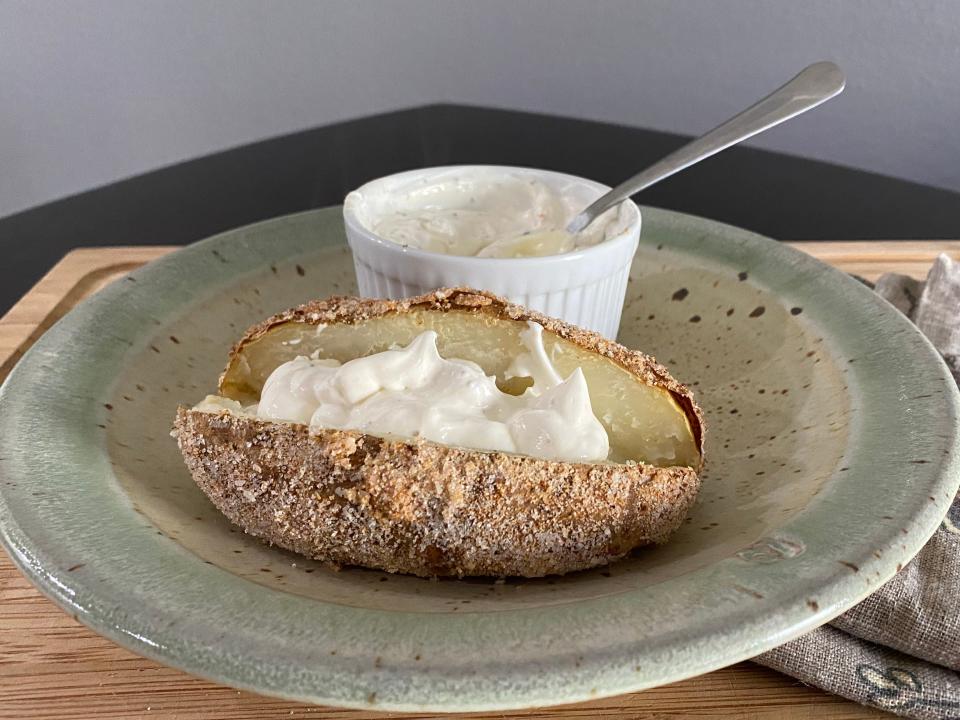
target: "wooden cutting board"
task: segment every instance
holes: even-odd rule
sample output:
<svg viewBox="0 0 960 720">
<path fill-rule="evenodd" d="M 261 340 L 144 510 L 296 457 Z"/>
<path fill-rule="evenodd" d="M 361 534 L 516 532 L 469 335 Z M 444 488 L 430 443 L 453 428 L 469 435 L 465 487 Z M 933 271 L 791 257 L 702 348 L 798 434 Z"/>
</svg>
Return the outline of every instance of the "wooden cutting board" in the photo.
<svg viewBox="0 0 960 720">
<path fill-rule="evenodd" d="M 140 657 L 91 632 L 44 597 L 21 575 L 6 555 L 0 552 L 0 718 L 48 718 L 52 719 L 129 718 L 237 720 L 242 719 L 308 718 L 334 720 L 373 720 L 386 717 L 435 717 L 431 714 L 404 715 L 326 708 L 272 699 L 205 681 Z M 477 713 L 464 718 L 629 718 L 633 720 L 665 720 L 669 718 L 832 719 L 882 718 L 890 716 L 833 696 L 751 663 L 742 663 L 706 675 L 655 689 L 582 704 L 513 713 Z M 25 350 L 47 329 L 79 301 L 132 270 L 175 249 L 168 247 L 81 248 L 66 255 L 0 322 L 0 381 L 4 378 Z M 791 244 L 841 268 L 872 280 L 885 272 L 900 272 L 922 278 L 936 255 L 944 251 L 960 259 L 960 241 L 905 241 L 897 242 L 811 242 Z"/>
</svg>

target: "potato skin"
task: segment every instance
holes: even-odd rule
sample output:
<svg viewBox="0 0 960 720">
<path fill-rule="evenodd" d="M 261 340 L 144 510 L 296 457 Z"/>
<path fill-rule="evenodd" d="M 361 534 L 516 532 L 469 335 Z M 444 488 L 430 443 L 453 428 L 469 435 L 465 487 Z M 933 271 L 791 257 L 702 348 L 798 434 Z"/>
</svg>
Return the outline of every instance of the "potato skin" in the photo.
<svg viewBox="0 0 960 720">
<path fill-rule="evenodd" d="M 185 461 L 199 487 L 232 522 L 265 541 L 316 559 L 340 565 L 356 565 L 421 576 L 509 576 L 538 577 L 600 566 L 622 557 L 634 547 L 663 540 L 680 525 L 696 497 L 700 483 L 696 470 L 685 467 L 659 468 L 642 464 L 578 464 L 442 446 L 434 443 L 393 441 L 350 431 L 327 430 L 313 435 L 306 426 L 179 408 L 174 430 Z"/>
</svg>

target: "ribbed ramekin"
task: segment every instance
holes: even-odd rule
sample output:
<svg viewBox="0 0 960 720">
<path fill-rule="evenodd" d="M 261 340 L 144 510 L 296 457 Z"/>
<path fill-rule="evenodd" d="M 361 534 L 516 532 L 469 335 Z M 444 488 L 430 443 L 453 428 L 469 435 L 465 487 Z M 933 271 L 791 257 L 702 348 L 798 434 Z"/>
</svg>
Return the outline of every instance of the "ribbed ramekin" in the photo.
<svg viewBox="0 0 960 720">
<path fill-rule="evenodd" d="M 374 180 L 348 195 L 344 205 L 344 218 L 348 242 L 352 250 L 359 290 L 363 296 L 397 299 L 422 294 L 440 287 L 467 286 L 493 292 L 514 302 L 600 333 L 609 338 L 615 338 L 619 325 L 631 263 L 639 241 L 642 217 L 635 203 L 626 201 L 627 224 L 621 233 L 596 245 L 566 254 L 528 258 L 484 258 L 447 255 L 406 247 L 380 237 L 361 222 L 356 209 L 364 194 L 382 191 L 384 187 L 401 180 L 411 180 L 453 170 L 466 174 L 473 170 L 497 170 L 536 177 L 549 186 L 568 188 L 575 184 L 587 203 L 610 189 L 605 185 L 571 175 L 526 168 L 479 166 L 450 166 L 415 170 Z"/>
</svg>

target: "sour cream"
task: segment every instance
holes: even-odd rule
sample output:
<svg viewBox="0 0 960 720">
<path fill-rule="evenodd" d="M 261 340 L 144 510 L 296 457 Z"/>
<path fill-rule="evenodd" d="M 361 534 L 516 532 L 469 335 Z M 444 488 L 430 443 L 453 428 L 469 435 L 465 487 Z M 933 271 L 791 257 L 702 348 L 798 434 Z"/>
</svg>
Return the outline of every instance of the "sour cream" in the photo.
<svg viewBox="0 0 960 720">
<path fill-rule="evenodd" d="M 618 207 L 608 211 L 581 233 L 572 236 L 563 229 L 595 196 L 585 197 L 583 185 L 546 181 L 543 175 L 492 167 L 441 169 L 428 175 L 399 176 L 388 184 L 375 184 L 349 194 L 345 202 L 372 232 L 382 238 L 404 246 L 441 254 L 498 258 L 529 257 L 563 254 L 594 245 L 622 233 L 629 222 Z"/>
<path fill-rule="evenodd" d="M 517 357 L 507 372 L 507 377 L 530 377 L 534 383 L 519 397 L 502 392 L 478 364 L 466 360 L 439 356 L 436 332 L 424 331 L 407 346 L 340 363 L 335 360 L 300 357 L 280 365 L 266 380 L 258 406 L 246 410 L 263 419 L 302 423 L 314 428 L 354 429 L 375 435 L 428 440 L 451 446 L 516 453 L 546 459 L 593 462 L 608 458 L 609 443 L 606 431 L 592 411 L 587 384 L 579 367 L 565 379 L 556 372 L 543 347 L 541 326 L 530 322 L 522 337 L 528 351 Z"/>
</svg>

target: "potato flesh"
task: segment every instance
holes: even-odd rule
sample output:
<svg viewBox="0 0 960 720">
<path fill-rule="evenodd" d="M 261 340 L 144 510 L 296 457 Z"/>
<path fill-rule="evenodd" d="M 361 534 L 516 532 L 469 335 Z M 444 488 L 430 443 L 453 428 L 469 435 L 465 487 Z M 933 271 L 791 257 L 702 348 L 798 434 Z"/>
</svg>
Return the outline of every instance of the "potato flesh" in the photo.
<svg viewBox="0 0 960 720">
<path fill-rule="evenodd" d="M 273 369 L 299 355 L 334 358 L 341 362 L 387 350 L 395 344 L 406 345 L 426 329 L 437 331 L 439 351 L 443 357 L 471 360 L 496 377 L 503 390 L 522 389 L 523 383 L 505 381 L 504 374 L 513 359 L 526 350 L 519 335 L 527 323 L 460 310 L 442 311 L 421 310 L 372 318 L 353 324 L 312 325 L 289 321 L 273 328 L 259 338 L 244 345 L 232 362 L 220 385 L 222 395 L 245 404 L 258 401 L 261 388 Z M 640 461 L 659 466 L 698 466 L 700 456 L 688 418 L 669 391 L 646 384 L 614 361 L 578 346 L 546 330 L 542 333 L 545 348 L 560 375 L 566 377 L 577 367 L 581 367 L 588 384 L 593 411 L 609 433 L 611 462 Z"/>
</svg>

